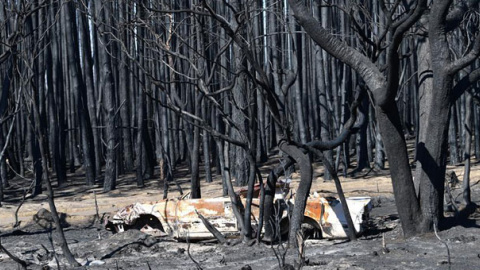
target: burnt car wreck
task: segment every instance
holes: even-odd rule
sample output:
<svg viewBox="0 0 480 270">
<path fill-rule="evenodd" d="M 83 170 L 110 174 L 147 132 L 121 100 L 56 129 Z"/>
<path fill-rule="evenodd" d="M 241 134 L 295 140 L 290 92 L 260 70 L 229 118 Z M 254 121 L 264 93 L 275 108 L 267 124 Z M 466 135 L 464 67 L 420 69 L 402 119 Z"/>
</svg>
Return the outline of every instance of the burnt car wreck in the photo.
<svg viewBox="0 0 480 270">
<path fill-rule="evenodd" d="M 207 229 L 198 214 L 200 214 L 205 218 L 221 233 L 226 237 L 235 237 L 240 235 L 230 199 L 226 196 L 216 198 L 192 199 L 181 198 L 177 199 L 169 199 L 147 203 L 135 203 L 120 210 L 108 218 L 105 223 L 106 229 L 117 233 L 132 229 L 137 229 L 149 234 L 160 236 L 170 236 L 179 240 L 198 240 L 213 239 L 214 235 Z M 336 239 L 347 238 L 347 222 L 339 200 L 331 197 L 312 196 L 308 198 L 302 227 L 314 232 L 311 236 L 315 238 L 323 238 Z M 369 212 L 372 206 L 370 197 L 351 197 L 346 200 L 354 224 L 356 235 L 361 234 L 365 229 Z M 288 233 L 289 220 L 288 211 L 293 204 L 294 199 L 276 198 L 277 205 L 282 205 L 283 210 L 279 212 L 278 223 L 281 234 Z M 252 228 L 258 228 L 259 208 L 260 199 L 253 199 L 252 206 Z M 241 200 L 245 206 L 245 199 Z"/>
</svg>

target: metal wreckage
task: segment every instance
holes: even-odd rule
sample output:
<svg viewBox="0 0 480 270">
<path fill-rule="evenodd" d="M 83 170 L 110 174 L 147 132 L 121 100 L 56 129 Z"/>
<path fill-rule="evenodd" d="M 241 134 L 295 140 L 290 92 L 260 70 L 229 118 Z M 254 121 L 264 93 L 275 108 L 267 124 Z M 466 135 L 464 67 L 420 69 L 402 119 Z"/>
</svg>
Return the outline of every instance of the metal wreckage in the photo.
<svg viewBox="0 0 480 270">
<path fill-rule="evenodd" d="M 155 202 L 137 203 L 127 206 L 105 220 L 105 229 L 118 233 L 131 229 L 137 229 L 149 234 L 159 236 L 170 236 L 179 240 L 199 240 L 214 239 L 214 235 L 207 228 L 201 219 L 200 214 L 223 235 L 230 238 L 240 236 L 240 231 L 232 207 L 230 197 L 205 198 L 201 199 L 189 199 L 187 195 L 181 198 L 160 200 Z M 302 227 L 310 229 L 310 238 L 319 238 L 338 239 L 347 238 L 347 222 L 340 201 L 333 197 L 321 197 L 315 193 L 308 198 Z M 368 216 L 372 206 L 370 197 L 349 197 L 347 203 L 357 236 L 365 230 Z M 288 233 L 289 219 L 289 209 L 293 209 L 294 196 L 287 197 L 288 191 L 288 183 L 279 184 L 275 197 L 276 205 L 281 208 L 278 212 L 277 224 L 282 234 Z M 254 198 L 252 202 L 252 227 L 257 229 L 258 225 L 260 199 Z M 244 205 L 246 190 L 240 190 L 239 194 Z"/>
</svg>

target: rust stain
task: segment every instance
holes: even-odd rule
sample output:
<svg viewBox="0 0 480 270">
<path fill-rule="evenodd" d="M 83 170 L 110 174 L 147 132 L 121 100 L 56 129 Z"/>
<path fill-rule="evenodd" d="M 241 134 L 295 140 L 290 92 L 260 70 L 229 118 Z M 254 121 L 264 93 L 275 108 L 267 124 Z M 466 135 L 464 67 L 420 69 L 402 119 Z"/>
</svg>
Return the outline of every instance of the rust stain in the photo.
<svg viewBox="0 0 480 270">
<path fill-rule="evenodd" d="M 307 203 L 305 210 L 305 214 L 304 215 L 309 217 L 318 222 L 320 221 L 322 212 L 322 203 L 320 200 L 316 199 L 317 200 L 308 200 Z"/>
</svg>

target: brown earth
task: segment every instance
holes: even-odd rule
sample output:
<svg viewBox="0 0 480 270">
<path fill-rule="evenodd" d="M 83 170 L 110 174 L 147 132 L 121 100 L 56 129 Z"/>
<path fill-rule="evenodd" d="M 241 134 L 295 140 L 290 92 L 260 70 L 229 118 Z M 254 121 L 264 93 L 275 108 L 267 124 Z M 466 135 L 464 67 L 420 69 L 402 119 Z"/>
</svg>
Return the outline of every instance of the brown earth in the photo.
<svg viewBox="0 0 480 270">
<path fill-rule="evenodd" d="M 358 173 L 356 177 L 341 177 L 343 187 L 347 196 L 374 196 L 374 207 L 371 217 L 371 227 L 359 241 L 351 242 L 340 240 L 307 240 L 306 245 L 306 258 L 308 262 L 304 269 L 447 269 L 480 269 L 480 252 L 476 249 L 480 244 L 478 215 L 474 213 L 468 220 L 459 223 L 454 220 L 452 225 L 439 233 L 439 237 L 449 246 L 451 265 L 447 263 L 448 259 L 446 246 L 433 234 L 407 240 L 403 239 L 394 204 L 390 179 L 387 171 L 374 171 Z M 137 201 L 151 201 L 160 200 L 163 196 L 163 185 L 156 176 L 147 181 L 145 188 L 136 188 L 134 174 L 119 178 L 118 189 L 108 193 L 103 193 L 100 186 L 88 189 L 83 185 L 84 177 L 79 169 L 76 174 L 69 175 L 68 186 L 56 189 L 56 204 L 59 211 L 67 214 L 66 223 L 66 233 L 70 246 L 78 260 L 85 264 L 90 264 L 89 268 L 108 269 L 144 269 L 196 269 L 195 265 L 188 255 L 188 244 L 169 239 L 152 237 L 136 231 L 113 235 L 94 222 L 96 196 L 100 214 L 109 213 Z M 15 254 L 31 263 L 31 269 L 41 269 L 42 265 L 56 266 L 52 256 L 52 249 L 61 254 L 60 248 L 56 244 L 52 246 L 49 240 L 49 232 L 32 221 L 32 216 L 42 208 L 49 208 L 44 195 L 25 200 L 18 212 L 19 227 L 13 228 L 15 221 L 15 212 L 22 201 L 24 187 L 30 185 L 30 179 L 15 179 L 7 192 L 6 201 L 0 209 L 0 231 L 3 245 Z M 248 264 L 253 269 L 278 269 L 278 262 L 274 249 L 283 250 L 280 245 L 270 246 L 261 244 L 246 248 L 244 244 L 226 246 L 213 243 L 194 243 L 189 246 L 191 255 L 203 269 L 239 269 Z M 311 192 L 332 196 L 336 195 L 334 182 L 322 180 L 322 170 L 319 166 L 315 171 L 316 175 Z M 480 165 L 477 161 L 471 170 L 472 200 L 480 205 Z M 218 177 L 210 184 L 202 182 L 202 193 L 204 197 L 221 196 L 222 189 L 221 182 Z M 17 265 L 0 251 L 0 269 L 16 269 Z M 177 178 L 184 191 L 188 191 L 189 183 L 186 170 L 182 169 L 177 172 Z M 463 179 L 463 166 L 447 168 L 455 171 L 460 180 Z M 461 202 L 460 183 L 453 192 L 457 202 Z M 168 198 L 181 196 L 173 184 Z M 293 265 L 295 257 L 289 251 L 285 261 Z M 294 191 L 299 179 L 298 174 L 294 173 L 292 186 Z M 266 176 L 269 166 L 265 166 L 262 171 Z M 382 241 L 385 241 L 388 252 L 382 248 Z M 97 266 L 91 264 L 102 264 Z"/>
</svg>

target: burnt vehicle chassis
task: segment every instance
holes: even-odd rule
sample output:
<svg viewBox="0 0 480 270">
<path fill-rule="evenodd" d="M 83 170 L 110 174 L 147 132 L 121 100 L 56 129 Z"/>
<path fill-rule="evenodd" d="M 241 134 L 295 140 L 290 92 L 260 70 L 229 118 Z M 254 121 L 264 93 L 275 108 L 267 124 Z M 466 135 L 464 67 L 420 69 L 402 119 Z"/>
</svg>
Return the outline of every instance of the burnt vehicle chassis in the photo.
<svg viewBox="0 0 480 270">
<path fill-rule="evenodd" d="M 135 203 L 120 210 L 106 220 L 105 225 L 106 229 L 117 233 L 132 229 L 137 229 L 150 234 L 160 236 L 170 236 L 179 240 L 197 240 L 214 239 L 213 235 L 205 226 L 198 214 L 204 217 L 221 233 L 226 237 L 235 237 L 240 234 L 230 199 L 226 197 L 219 197 L 215 198 L 195 199 L 169 199 L 148 203 Z M 302 227 L 310 238 L 321 238 L 338 239 L 347 238 L 347 223 L 339 200 L 332 197 L 311 197 L 307 201 Z M 346 199 L 357 235 L 364 231 L 371 206 L 371 197 L 352 197 Z M 276 224 L 282 235 L 288 233 L 289 223 L 289 213 L 293 205 L 294 199 L 277 198 L 275 202 L 277 206 L 277 219 Z M 252 228 L 258 228 L 259 206 L 259 199 L 252 199 Z M 245 199 L 241 200 L 245 205 Z"/>
</svg>

